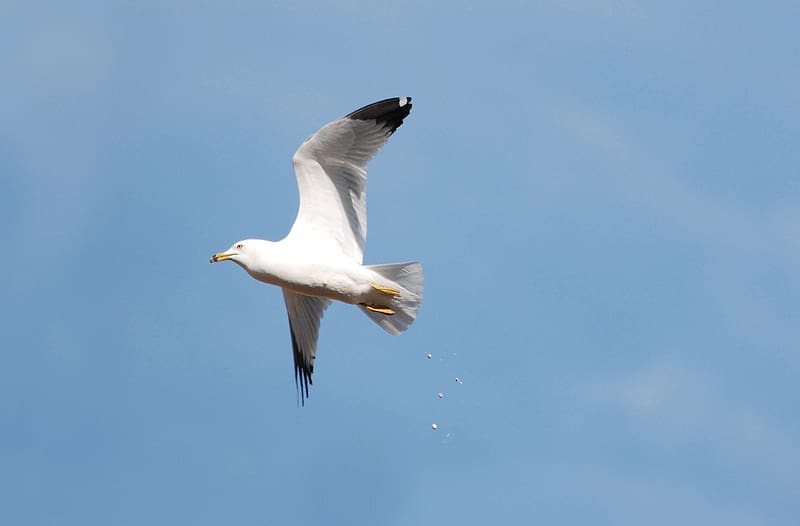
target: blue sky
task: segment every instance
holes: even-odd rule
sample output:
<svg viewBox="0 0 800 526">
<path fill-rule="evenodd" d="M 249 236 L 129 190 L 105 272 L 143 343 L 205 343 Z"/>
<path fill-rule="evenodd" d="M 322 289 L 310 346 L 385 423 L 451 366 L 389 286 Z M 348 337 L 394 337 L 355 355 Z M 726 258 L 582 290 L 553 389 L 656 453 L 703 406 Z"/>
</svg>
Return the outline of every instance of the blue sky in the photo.
<svg viewBox="0 0 800 526">
<path fill-rule="evenodd" d="M 797 417 L 800 327 L 800 152 L 800 73 L 794 3 L 618 2 L 342 2 L 335 6 L 310 2 L 10 2 L 0 18 L 0 193 L 3 349 L 0 353 L 0 508 L 4 524 L 491 524 L 795 524 L 800 510 L 800 424 Z M 286 315 L 279 291 L 253 281 L 233 265 L 208 265 L 208 256 L 247 236 L 280 239 L 294 220 L 298 200 L 289 156 L 318 127 L 369 102 L 400 94 L 414 97 L 413 113 L 370 166 L 368 264 L 420 259 L 426 272 L 425 300 L 419 318 L 405 335 L 390 338 L 353 307 L 335 304 L 324 316 L 310 403 L 297 409 Z"/>
</svg>

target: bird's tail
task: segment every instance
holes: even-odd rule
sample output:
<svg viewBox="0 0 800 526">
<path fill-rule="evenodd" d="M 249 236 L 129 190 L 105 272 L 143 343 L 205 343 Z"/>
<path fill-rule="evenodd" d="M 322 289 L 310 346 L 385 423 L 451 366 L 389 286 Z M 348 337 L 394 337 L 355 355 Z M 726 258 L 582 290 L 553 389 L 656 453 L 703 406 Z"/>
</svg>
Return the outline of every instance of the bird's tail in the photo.
<svg viewBox="0 0 800 526">
<path fill-rule="evenodd" d="M 398 335 L 407 329 L 414 321 L 421 304 L 423 296 L 423 276 L 422 265 L 418 262 L 408 262 L 391 264 L 369 265 L 365 267 L 380 275 L 386 282 L 389 287 L 400 294 L 391 298 L 390 305 L 383 309 L 377 309 L 373 306 L 360 305 L 360 307 L 370 319 L 391 334 Z"/>
</svg>

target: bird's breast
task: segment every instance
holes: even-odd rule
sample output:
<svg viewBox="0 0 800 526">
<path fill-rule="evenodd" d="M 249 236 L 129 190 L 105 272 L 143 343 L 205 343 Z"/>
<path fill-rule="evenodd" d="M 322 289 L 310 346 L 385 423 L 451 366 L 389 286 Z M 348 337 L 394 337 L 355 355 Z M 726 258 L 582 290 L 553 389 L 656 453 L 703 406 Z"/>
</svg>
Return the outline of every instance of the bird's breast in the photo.
<svg viewBox="0 0 800 526">
<path fill-rule="evenodd" d="M 285 263 L 271 266 L 267 269 L 256 269 L 249 271 L 252 277 L 260 281 L 287 289 L 300 294 L 326 298 L 355 304 L 363 293 L 366 284 L 360 282 L 357 270 L 340 265 L 331 265 L 312 262 L 303 262 L 297 261 L 293 263 Z M 360 270 L 360 265 L 355 264 Z"/>
</svg>

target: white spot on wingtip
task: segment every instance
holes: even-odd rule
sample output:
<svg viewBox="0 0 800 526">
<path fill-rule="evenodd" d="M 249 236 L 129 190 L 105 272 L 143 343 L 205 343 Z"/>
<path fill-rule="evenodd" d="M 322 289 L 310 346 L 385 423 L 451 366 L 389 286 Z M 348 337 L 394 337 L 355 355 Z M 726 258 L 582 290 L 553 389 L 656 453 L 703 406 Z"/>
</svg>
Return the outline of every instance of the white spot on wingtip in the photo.
<svg viewBox="0 0 800 526">
<path fill-rule="evenodd" d="M 405 106 L 408 102 L 408 98 L 406 97 L 401 97 L 399 100 L 399 106 L 401 107 Z"/>
</svg>

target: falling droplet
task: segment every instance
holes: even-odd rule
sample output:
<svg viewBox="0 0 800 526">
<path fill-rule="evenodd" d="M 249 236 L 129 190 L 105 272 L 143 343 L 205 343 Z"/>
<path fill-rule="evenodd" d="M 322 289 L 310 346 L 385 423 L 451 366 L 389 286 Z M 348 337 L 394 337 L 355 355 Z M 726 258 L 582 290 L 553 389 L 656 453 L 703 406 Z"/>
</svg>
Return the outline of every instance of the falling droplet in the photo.
<svg viewBox="0 0 800 526">
<path fill-rule="evenodd" d="M 458 377 L 456 377 L 455 380 L 457 383 L 461 384 L 463 383 L 462 380 Z"/>
<path fill-rule="evenodd" d="M 437 396 L 438 396 L 439 399 L 442 399 L 444 397 L 444 393 L 440 392 L 439 392 Z"/>
<path fill-rule="evenodd" d="M 431 359 L 432 358 L 432 354 L 428 353 L 427 355 L 427 359 Z"/>
<path fill-rule="evenodd" d="M 431 426 L 432 430 L 436 430 L 438 429 L 438 425 L 435 423 L 434 422 Z"/>
</svg>

